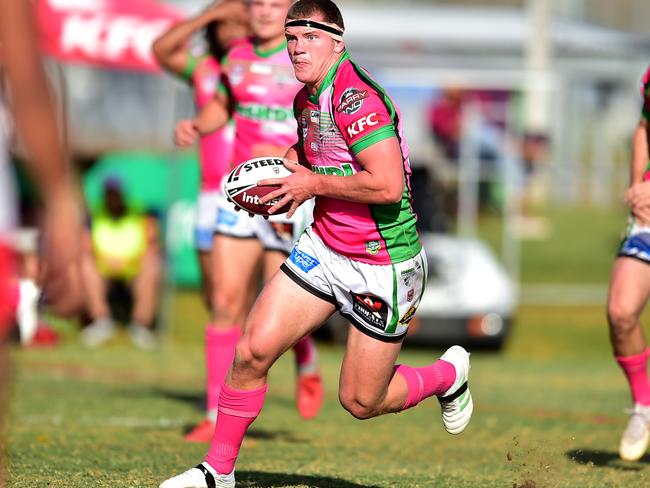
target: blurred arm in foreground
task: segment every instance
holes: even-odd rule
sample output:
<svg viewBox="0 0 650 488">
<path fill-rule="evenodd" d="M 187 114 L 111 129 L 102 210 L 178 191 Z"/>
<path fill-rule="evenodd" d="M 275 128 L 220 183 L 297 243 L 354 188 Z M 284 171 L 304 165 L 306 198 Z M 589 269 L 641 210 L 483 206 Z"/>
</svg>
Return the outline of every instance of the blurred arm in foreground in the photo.
<svg viewBox="0 0 650 488">
<path fill-rule="evenodd" d="M 71 173 L 64 156 L 64 150 L 58 133 L 54 105 L 41 62 L 36 33 L 30 2 L 25 0 L 0 0 L 0 42 L 2 46 L 6 75 L 11 95 L 11 108 L 17 129 L 28 155 L 28 166 L 31 174 L 42 195 L 45 210 L 43 286 L 49 301 L 57 313 L 67 315 L 75 312 L 81 306 L 82 296 L 78 270 L 80 224 L 81 220 L 77 194 Z"/>
</svg>

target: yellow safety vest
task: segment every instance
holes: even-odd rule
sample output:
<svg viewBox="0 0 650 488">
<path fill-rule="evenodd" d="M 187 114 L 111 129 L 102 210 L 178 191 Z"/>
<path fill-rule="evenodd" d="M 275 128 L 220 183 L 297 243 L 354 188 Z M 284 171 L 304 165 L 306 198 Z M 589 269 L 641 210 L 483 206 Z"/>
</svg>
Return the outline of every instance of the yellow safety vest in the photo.
<svg viewBox="0 0 650 488">
<path fill-rule="evenodd" d="M 92 241 L 99 271 L 102 276 L 109 278 L 115 278 L 129 280 L 134 278 L 139 274 L 141 267 L 141 261 L 147 246 L 145 223 L 144 217 L 137 215 L 127 215 L 116 220 L 104 215 L 100 215 L 93 218 L 92 231 Z"/>
</svg>

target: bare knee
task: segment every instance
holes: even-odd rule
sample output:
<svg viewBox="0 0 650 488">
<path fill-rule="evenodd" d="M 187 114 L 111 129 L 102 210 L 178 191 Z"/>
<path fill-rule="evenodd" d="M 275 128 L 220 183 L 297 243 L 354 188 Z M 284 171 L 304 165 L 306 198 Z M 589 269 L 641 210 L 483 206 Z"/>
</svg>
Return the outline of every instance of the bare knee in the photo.
<svg viewBox="0 0 650 488">
<path fill-rule="evenodd" d="M 261 342 L 251 337 L 244 336 L 238 343 L 236 350 L 234 365 L 238 371 L 249 371 L 253 376 L 260 377 L 265 376 L 272 364 L 272 354 L 263 346 Z"/>
<path fill-rule="evenodd" d="M 220 288 L 213 288 L 212 297 L 212 307 L 218 316 L 233 323 L 242 321 L 245 315 L 245 297 L 242 295 L 235 292 L 236 291 Z"/>
<path fill-rule="evenodd" d="M 364 398 L 364 396 L 357 393 L 351 393 L 339 392 L 339 400 L 344 409 L 348 411 L 351 415 L 357 419 L 362 420 L 373 418 L 379 414 L 379 402 L 370 398 Z"/>
<path fill-rule="evenodd" d="M 611 301 L 608 303 L 607 314 L 612 334 L 619 335 L 627 335 L 638 326 L 639 316 L 637 312 L 615 301 Z"/>
</svg>

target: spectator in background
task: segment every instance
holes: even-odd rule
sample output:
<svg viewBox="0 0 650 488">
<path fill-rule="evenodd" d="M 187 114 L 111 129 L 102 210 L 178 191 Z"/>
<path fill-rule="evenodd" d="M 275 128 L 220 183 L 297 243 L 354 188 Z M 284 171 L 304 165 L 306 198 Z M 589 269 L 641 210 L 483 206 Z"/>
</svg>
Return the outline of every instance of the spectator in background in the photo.
<svg viewBox="0 0 650 488">
<path fill-rule="evenodd" d="M 133 304 L 128 331 L 134 344 L 143 349 L 152 349 L 157 343 L 152 329 L 156 311 L 162 271 L 161 247 L 158 219 L 152 215 L 143 213 L 129 207 L 125 199 L 122 182 L 113 176 L 104 182 L 104 199 L 102 207 L 92 215 L 91 230 L 86 239 L 83 268 L 87 297 L 87 308 L 93 322 L 81 332 L 81 342 L 88 347 L 97 347 L 114 337 L 116 330 L 109 297 L 115 288 L 126 286 L 130 292 Z"/>
<path fill-rule="evenodd" d="M 429 125 L 432 137 L 446 159 L 456 161 L 459 156 L 462 127 L 463 91 L 459 88 L 453 87 L 443 89 L 441 95 L 431 105 L 429 111 Z"/>
</svg>

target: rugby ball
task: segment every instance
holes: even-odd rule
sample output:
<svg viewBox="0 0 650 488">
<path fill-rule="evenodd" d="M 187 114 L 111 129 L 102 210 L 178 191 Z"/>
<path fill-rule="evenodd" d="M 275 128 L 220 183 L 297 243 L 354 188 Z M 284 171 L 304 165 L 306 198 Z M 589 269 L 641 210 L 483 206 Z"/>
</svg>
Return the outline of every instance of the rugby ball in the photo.
<svg viewBox="0 0 650 488">
<path fill-rule="evenodd" d="M 272 157 L 260 157 L 243 162 L 232 170 L 224 183 L 224 192 L 229 201 L 242 210 L 259 215 L 269 215 L 268 211 L 277 200 L 275 199 L 265 204 L 260 203 L 260 199 L 278 188 L 277 186 L 258 186 L 257 182 L 264 179 L 281 178 L 292 174 L 284 165 L 282 158 Z M 274 215 L 285 213 L 289 210 L 291 204 L 287 204 L 274 213 Z"/>
</svg>

